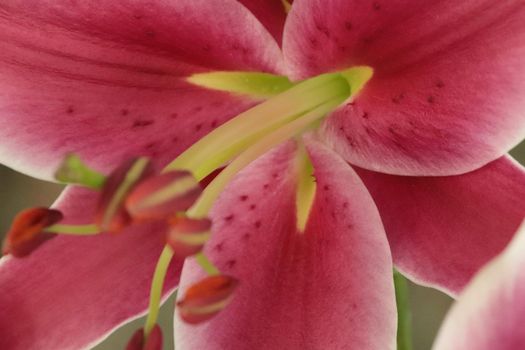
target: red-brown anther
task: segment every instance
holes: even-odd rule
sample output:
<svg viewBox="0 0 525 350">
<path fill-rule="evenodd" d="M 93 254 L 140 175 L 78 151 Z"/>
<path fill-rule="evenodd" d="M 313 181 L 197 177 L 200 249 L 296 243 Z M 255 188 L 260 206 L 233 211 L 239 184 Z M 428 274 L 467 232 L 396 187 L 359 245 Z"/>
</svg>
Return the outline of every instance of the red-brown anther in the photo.
<svg viewBox="0 0 525 350">
<path fill-rule="evenodd" d="M 111 173 L 106 180 L 102 189 L 97 207 L 95 220 L 97 225 L 105 232 L 117 233 L 130 224 L 131 218 L 124 206 L 126 196 L 131 192 L 138 182 L 151 175 L 153 172 L 151 164 L 147 158 L 134 158 L 124 162 Z"/>
<path fill-rule="evenodd" d="M 175 217 L 169 221 L 170 228 L 167 234 L 167 244 L 172 248 L 175 257 L 182 259 L 195 254 L 201 251 L 204 245 L 208 240 L 211 234 L 211 228 L 212 222 L 208 219 L 204 218 L 200 219 L 196 219 L 185 217 Z"/>
<path fill-rule="evenodd" d="M 233 277 L 224 275 L 208 276 L 204 279 L 188 288 L 184 297 L 181 301 L 177 302 L 177 306 L 179 310 L 180 316 L 185 322 L 192 324 L 200 323 L 210 319 L 222 310 L 228 305 L 232 298 L 233 293 L 239 282 Z"/>
<path fill-rule="evenodd" d="M 188 171 L 176 170 L 159 175 L 150 177 L 139 183 L 126 199 L 126 208 L 133 219 L 144 220 L 165 219 L 180 211 L 184 211 L 190 208 L 198 198 L 202 192 L 201 186 L 192 174 Z"/>
<path fill-rule="evenodd" d="M 127 345 L 125 350 L 161 350 L 163 343 L 163 338 L 161 328 L 157 325 L 155 325 L 152 330 L 145 344 L 144 341 L 144 330 L 140 329 L 135 332 L 130 340 Z"/>
<path fill-rule="evenodd" d="M 47 227 L 51 226 L 61 220 L 63 216 L 61 212 L 57 210 L 45 208 L 30 208 L 19 213 L 15 218 L 8 232 L 4 241 L 2 250 L 4 254 L 11 254 L 16 257 L 23 257 L 28 255 L 47 240 L 55 236 L 55 234 L 42 231 Z"/>
</svg>

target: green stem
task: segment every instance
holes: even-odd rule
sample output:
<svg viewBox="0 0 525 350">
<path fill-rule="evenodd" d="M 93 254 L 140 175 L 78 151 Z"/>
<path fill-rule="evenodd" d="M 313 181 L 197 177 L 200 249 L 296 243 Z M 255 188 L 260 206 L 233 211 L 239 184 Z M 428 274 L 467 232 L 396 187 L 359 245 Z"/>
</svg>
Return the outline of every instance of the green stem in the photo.
<svg viewBox="0 0 525 350">
<path fill-rule="evenodd" d="M 395 287 L 398 318 L 397 343 L 397 350 L 412 350 L 411 327 L 411 314 L 409 302 L 408 288 L 408 284 L 406 279 L 403 275 L 396 271 L 394 271 L 394 283 Z"/>
</svg>

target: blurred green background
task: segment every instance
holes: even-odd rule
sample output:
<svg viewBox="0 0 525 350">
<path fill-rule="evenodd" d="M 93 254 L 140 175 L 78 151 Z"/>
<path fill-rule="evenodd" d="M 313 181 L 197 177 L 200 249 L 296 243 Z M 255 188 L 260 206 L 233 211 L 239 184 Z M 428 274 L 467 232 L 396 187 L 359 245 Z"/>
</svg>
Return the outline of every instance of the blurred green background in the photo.
<svg viewBox="0 0 525 350">
<path fill-rule="evenodd" d="M 61 186 L 40 181 L 15 172 L 7 168 L 0 166 L 0 236 L 7 230 L 14 215 L 23 208 L 34 206 L 49 206 L 61 191 Z M 439 326 L 452 301 L 449 297 L 437 291 L 410 284 L 410 300 L 412 311 L 413 336 L 414 350 L 426 350 L 430 348 Z M 104 342 L 94 349 L 99 350 L 116 350 L 125 348 L 126 343 L 134 331 L 143 325 L 144 319 L 139 319 L 123 327 L 113 334 Z M 165 339 L 165 350 L 173 350 L 172 326 L 173 298 L 170 298 L 163 307 L 161 314 L 161 324 L 163 328 Z M 512 155 L 525 165 L 525 142 L 512 151 Z"/>
</svg>

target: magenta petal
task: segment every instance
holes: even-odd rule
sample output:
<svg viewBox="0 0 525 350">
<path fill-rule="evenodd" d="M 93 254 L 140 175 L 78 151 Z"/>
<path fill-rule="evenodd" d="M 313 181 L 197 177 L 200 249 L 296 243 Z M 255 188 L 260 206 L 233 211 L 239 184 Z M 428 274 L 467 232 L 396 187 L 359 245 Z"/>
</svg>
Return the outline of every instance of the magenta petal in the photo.
<svg viewBox="0 0 525 350">
<path fill-rule="evenodd" d="M 391 259 L 388 246 L 378 213 L 368 193 L 352 169 L 336 155 L 319 144 L 310 144 L 309 149 L 315 168 L 318 191 L 305 233 L 301 234 L 296 231 L 295 206 L 295 183 L 292 146 L 282 147 L 257 161 L 239 175 L 223 194 L 213 211 L 215 222 L 213 235 L 205 251 L 225 274 L 233 276 L 240 281 L 229 305 L 212 319 L 202 325 L 187 325 L 177 316 L 175 323 L 175 343 L 183 349 L 288 349 L 394 349 L 396 321 Z M 182 292 L 202 277 L 202 270 L 192 261 L 187 261 L 181 282 Z"/>
<path fill-rule="evenodd" d="M 248 8 L 267 29 L 279 44 L 282 42 L 282 37 L 284 25 L 286 18 L 286 14 L 284 6 L 281 0 L 237 0 Z"/>
<path fill-rule="evenodd" d="M 158 0 L 145 2 L 130 1 L 108 2 L 94 5 L 89 2 L 23 1 L 4 1 L 0 7 L 0 131 L 0 162 L 38 177 L 49 178 L 65 152 L 76 152 L 88 162 L 107 172 L 128 155 L 147 155 L 159 158 L 157 163 L 165 163 L 212 129 L 253 104 L 246 99 L 200 89 L 183 82 L 187 75 L 197 71 L 216 70 L 248 70 L 278 72 L 283 70 L 281 52 L 276 42 L 258 20 L 244 6 L 233 0 L 191 0 L 163 1 Z"/>
<path fill-rule="evenodd" d="M 508 248 L 502 254 L 485 266 L 467 287 L 448 315 L 441 329 L 433 350 L 462 350 L 466 349 L 485 350 L 516 350 L 525 348 L 525 334 L 524 330 L 525 318 L 525 251 L 525 230 L 523 226 Z"/>
<path fill-rule="evenodd" d="M 371 193 L 380 211 L 390 243 L 394 260 L 398 268 L 417 282 L 435 287 L 453 295 L 457 294 L 478 270 L 483 265 L 500 252 L 508 243 L 516 231 L 525 215 L 525 169 L 509 157 L 503 157 L 476 171 L 462 175 L 446 177 L 400 177 L 360 170 L 358 172 Z"/>
<path fill-rule="evenodd" d="M 375 75 L 354 102 L 343 107 L 325 122 L 324 137 L 348 162 L 370 170 L 403 175 L 449 175 L 463 173 L 480 167 L 504 154 L 525 136 L 525 78 L 525 46 L 525 4 L 521 1 L 468 0 L 459 2 L 451 0 L 435 1 L 402 0 L 386 1 L 308 0 L 296 1 L 288 17 L 283 46 L 285 57 L 296 78 L 357 65 L 368 65 L 374 67 Z"/>
<path fill-rule="evenodd" d="M 22 259 L 2 258 L 0 265 L 0 284 L 2 288 L 0 295 L 0 349 L 13 350 L 37 349 L 42 350 L 77 350 L 99 342 L 113 329 L 144 312 L 147 308 L 150 284 L 156 262 L 164 244 L 164 232 L 154 225 L 140 229 L 129 229 L 118 235 L 105 235 L 86 237 L 56 237 L 43 245 L 29 256 Z M 59 201 L 57 207 L 62 210 L 68 223 L 87 223 L 94 211 L 95 199 L 92 194 L 81 190 L 69 190 Z M 173 290 L 178 282 L 182 261 L 174 263 L 168 274 L 166 292 Z"/>
</svg>

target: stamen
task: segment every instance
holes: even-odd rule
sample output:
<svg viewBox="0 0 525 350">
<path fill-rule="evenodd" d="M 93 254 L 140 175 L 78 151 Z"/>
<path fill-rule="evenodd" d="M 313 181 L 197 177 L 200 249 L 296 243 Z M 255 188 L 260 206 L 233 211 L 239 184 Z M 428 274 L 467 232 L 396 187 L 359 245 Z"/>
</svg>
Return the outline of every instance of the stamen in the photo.
<svg viewBox="0 0 525 350">
<path fill-rule="evenodd" d="M 90 168 L 82 161 L 78 155 L 74 154 L 67 154 L 55 174 L 55 179 L 66 184 L 75 184 L 80 185 L 97 190 L 103 187 L 106 178 L 104 175 Z"/>
<path fill-rule="evenodd" d="M 44 229 L 43 231 L 46 232 L 61 234 L 70 235 L 90 235 L 99 234 L 101 231 L 98 225 L 94 224 L 80 225 L 73 225 L 55 224 Z"/>
<path fill-rule="evenodd" d="M 130 194 L 126 197 L 126 208 L 134 219 L 163 219 L 172 215 L 177 212 L 184 211 L 191 207 L 200 195 L 202 190 L 198 182 L 190 172 L 176 170 L 146 179 L 137 185 Z"/>
<path fill-rule="evenodd" d="M 115 233 L 118 232 L 128 225 L 131 220 L 128 213 L 124 208 L 124 199 L 138 182 L 142 179 L 148 176 L 151 171 L 150 162 L 146 157 L 140 157 L 142 158 L 132 159 L 125 162 L 120 166 L 108 177 L 101 194 L 97 211 L 96 222 L 103 231 L 111 232 Z"/>
<path fill-rule="evenodd" d="M 162 332 L 160 327 L 156 323 L 151 332 L 149 337 L 145 340 L 144 334 L 144 330 L 140 329 L 135 332 L 126 346 L 126 350 L 162 350 L 163 340 Z"/>
<path fill-rule="evenodd" d="M 15 218 L 7 234 L 2 248 L 3 254 L 11 254 L 16 257 L 25 257 L 49 239 L 54 237 L 55 235 L 51 233 L 44 232 L 45 228 L 50 226 L 61 220 L 63 217 L 61 212 L 57 210 L 45 208 L 30 208 L 19 213 Z"/>
<path fill-rule="evenodd" d="M 300 233 L 304 232 L 315 197 L 317 186 L 315 180 L 313 166 L 307 152 L 302 142 L 298 142 L 298 151 L 296 161 L 298 176 L 298 180 L 296 196 L 296 208 L 297 228 Z"/>
<path fill-rule="evenodd" d="M 258 99 L 265 99 L 279 94 L 291 88 L 294 84 L 286 77 L 266 73 L 252 72 L 228 72 L 218 71 L 220 72 L 198 73 L 191 76 L 186 80 L 191 83 L 208 89 L 224 91 L 241 94 L 248 95 Z"/>
<path fill-rule="evenodd" d="M 211 318 L 226 307 L 231 302 L 233 293 L 238 284 L 237 280 L 229 276 L 221 275 L 209 276 L 188 288 L 183 299 L 176 303 L 181 317 L 187 323 L 195 324 L 203 322 Z"/>
<path fill-rule="evenodd" d="M 173 219 L 170 223 L 170 228 L 167 237 L 167 244 L 172 248 L 175 257 L 182 259 L 200 252 L 210 237 L 211 233 L 211 228 L 212 222 L 208 219 L 196 219 L 180 216 Z"/>
</svg>

